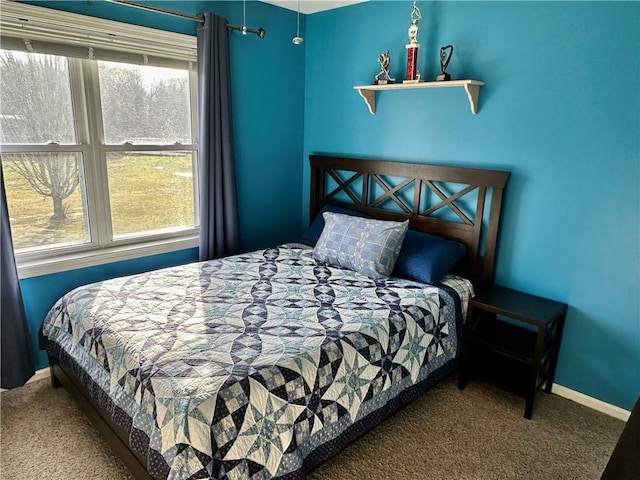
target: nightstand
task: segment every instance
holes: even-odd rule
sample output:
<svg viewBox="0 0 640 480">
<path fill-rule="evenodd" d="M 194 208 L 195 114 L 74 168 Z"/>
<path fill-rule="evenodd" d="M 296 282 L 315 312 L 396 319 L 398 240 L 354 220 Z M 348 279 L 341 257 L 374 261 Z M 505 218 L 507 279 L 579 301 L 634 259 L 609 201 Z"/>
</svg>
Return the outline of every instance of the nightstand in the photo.
<svg viewBox="0 0 640 480">
<path fill-rule="evenodd" d="M 567 308 L 565 304 L 502 287 L 494 286 L 483 291 L 470 300 L 464 332 L 459 369 L 458 388 L 463 390 L 470 375 L 485 375 L 526 398 L 524 418 L 531 419 L 535 394 L 544 383 L 545 393 L 551 393 Z"/>
</svg>

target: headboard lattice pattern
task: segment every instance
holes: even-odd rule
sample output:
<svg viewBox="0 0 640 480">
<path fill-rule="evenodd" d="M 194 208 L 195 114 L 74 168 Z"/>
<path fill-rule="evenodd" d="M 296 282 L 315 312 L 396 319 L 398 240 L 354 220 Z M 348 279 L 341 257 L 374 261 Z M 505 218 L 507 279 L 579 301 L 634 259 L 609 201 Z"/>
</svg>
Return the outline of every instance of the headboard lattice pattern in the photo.
<svg viewBox="0 0 640 480">
<path fill-rule="evenodd" d="M 493 280 L 497 242 L 503 194 L 510 173 L 502 171 L 385 161 L 310 155 L 311 169 L 311 193 L 310 212 L 312 220 L 327 203 L 359 211 L 376 218 L 401 221 L 409 219 L 411 229 L 437 235 L 464 243 L 467 247 L 467 254 L 456 270 L 474 280 L 479 287 L 490 284 Z"/>
</svg>

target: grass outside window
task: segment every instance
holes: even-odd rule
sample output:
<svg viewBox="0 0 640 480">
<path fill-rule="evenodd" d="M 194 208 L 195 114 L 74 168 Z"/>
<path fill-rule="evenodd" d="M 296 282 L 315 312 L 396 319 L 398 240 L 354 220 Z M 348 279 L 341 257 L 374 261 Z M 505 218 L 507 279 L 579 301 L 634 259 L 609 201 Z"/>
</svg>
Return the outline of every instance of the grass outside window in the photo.
<svg viewBox="0 0 640 480">
<path fill-rule="evenodd" d="M 127 153 L 109 154 L 107 162 L 113 231 L 115 235 L 154 231 L 169 227 L 194 227 L 195 215 L 192 170 L 192 156 L 190 152 L 174 152 L 168 154 Z M 14 246 L 17 252 L 26 248 L 45 247 L 59 244 L 83 242 L 87 239 L 82 190 L 79 186 L 65 201 L 66 218 L 63 222 L 52 221 L 53 208 L 51 199 L 36 193 L 26 180 L 12 168 L 12 162 L 16 160 L 13 155 L 3 155 L 3 166 Z"/>
</svg>

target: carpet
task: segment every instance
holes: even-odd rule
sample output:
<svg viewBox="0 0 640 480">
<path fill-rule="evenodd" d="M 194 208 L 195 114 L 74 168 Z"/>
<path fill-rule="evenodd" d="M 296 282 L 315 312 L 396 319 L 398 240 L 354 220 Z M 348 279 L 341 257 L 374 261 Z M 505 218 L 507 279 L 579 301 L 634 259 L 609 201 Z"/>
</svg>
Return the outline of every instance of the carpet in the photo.
<svg viewBox="0 0 640 480">
<path fill-rule="evenodd" d="M 556 395 L 537 394 L 532 420 L 523 419 L 524 400 L 489 384 L 470 382 L 464 391 L 458 391 L 453 375 L 441 383 L 308 475 L 308 480 L 404 480 L 425 479 L 456 480 L 580 480 L 599 479 L 625 423 Z M 104 442 L 64 389 L 52 389 L 48 380 L 43 380 L 0 394 L 1 429 L 0 434 L 0 478 L 8 480 L 132 480 L 127 470 Z"/>
</svg>

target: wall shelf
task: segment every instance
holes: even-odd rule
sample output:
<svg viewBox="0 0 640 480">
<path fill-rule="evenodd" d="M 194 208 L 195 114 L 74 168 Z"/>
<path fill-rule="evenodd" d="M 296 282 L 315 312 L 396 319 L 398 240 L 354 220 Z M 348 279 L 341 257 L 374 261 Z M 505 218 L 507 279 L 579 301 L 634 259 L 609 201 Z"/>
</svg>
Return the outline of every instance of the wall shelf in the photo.
<svg viewBox="0 0 640 480">
<path fill-rule="evenodd" d="M 391 90 L 421 89 L 428 88 L 439 88 L 462 87 L 466 90 L 469 101 L 472 114 L 477 114 L 477 107 L 478 103 L 480 86 L 484 85 L 484 82 L 473 80 L 453 80 L 449 81 L 409 83 L 401 83 L 382 85 L 362 85 L 354 87 L 365 101 L 372 115 L 376 113 L 376 91 Z"/>
</svg>

